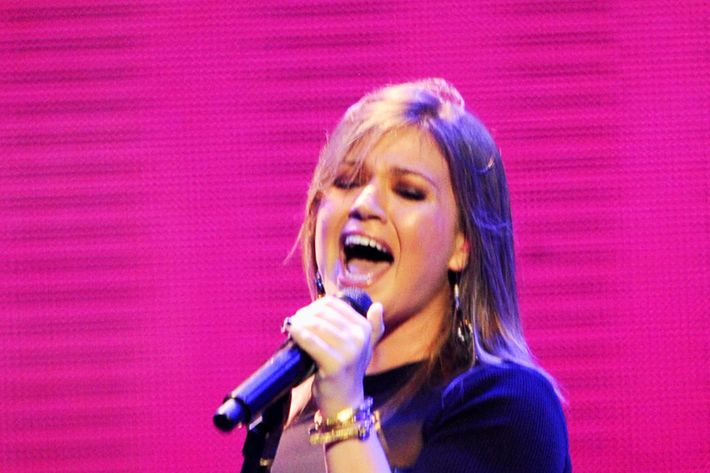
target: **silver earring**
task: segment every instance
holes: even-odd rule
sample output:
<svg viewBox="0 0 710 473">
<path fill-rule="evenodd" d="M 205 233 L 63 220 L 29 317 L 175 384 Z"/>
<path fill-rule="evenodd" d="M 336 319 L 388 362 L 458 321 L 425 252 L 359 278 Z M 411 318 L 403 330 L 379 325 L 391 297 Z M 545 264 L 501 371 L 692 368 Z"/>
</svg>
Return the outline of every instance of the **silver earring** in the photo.
<svg viewBox="0 0 710 473">
<path fill-rule="evenodd" d="M 454 298 L 454 322 L 457 330 L 456 335 L 460 342 L 467 346 L 471 344 L 473 333 L 472 325 L 465 317 L 461 308 L 460 291 L 458 281 L 456 281 L 453 286 Z"/>
</svg>

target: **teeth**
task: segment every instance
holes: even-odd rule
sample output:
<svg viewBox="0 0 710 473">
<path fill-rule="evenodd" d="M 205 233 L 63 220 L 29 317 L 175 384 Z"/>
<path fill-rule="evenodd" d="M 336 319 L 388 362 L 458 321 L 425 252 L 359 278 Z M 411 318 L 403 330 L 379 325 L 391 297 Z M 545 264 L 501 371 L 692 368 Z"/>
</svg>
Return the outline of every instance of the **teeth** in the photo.
<svg viewBox="0 0 710 473">
<path fill-rule="evenodd" d="M 373 248 L 385 254 L 389 254 L 388 250 L 377 242 L 367 237 L 360 235 L 348 235 L 345 239 L 345 246 L 353 246 L 357 245 L 362 246 L 368 246 Z"/>
</svg>

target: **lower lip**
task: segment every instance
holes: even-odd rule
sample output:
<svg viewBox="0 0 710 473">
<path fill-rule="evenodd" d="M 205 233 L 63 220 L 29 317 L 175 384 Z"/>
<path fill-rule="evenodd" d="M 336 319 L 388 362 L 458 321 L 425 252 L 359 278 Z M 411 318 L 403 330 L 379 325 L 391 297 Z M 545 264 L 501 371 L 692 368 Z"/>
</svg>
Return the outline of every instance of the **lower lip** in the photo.
<svg viewBox="0 0 710 473">
<path fill-rule="evenodd" d="M 347 287 L 365 288 L 369 287 L 373 283 L 373 279 L 370 274 L 366 277 L 355 277 L 346 273 L 347 274 L 342 273 L 338 275 L 337 282 L 339 288 L 349 288 Z"/>
</svg>

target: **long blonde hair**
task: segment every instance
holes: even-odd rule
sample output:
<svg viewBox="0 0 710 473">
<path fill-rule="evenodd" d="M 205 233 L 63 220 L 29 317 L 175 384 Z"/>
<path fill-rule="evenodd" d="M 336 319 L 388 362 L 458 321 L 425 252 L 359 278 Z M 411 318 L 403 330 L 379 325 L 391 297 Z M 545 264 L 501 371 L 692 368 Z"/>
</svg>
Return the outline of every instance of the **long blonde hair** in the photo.
<svg viewBox="0 0 710 473">
<path fill-rule="evenodd" d="M 520 319 L 516 284 L 512 226 L 508 187 L 499 150 L 488 131 L 479 120 L 466 110 L 462 97 L 452 85 L 442 79 L 427 79 L 419 81 L 383 87 L 368 94 L 348 109 L 323 148 L 308 193 L 305 218 L 299 235 L 304 268 L 312 295 L 316 295 L 315 224 L 321 195 L 332 184 L 338 166 L 346 156 L 362 161 L 368 152 L 385 133 L 404 128 L 416 128 L 434 140 L 447 162 L 458 210 L 459 224 L 470 246 L 469 262 L 463 270 L 450 278 L 460 286 L 460 317 L 453 313 L 445 319 L 427 363 L 416 378 L 420 384 L 424 379 L 440 382 L 446 381 L 479 362 L 511 361 L 534 368 L 554 382 L 533 360 L 523 335 Z M 471 337 L 462 337 L 460 327 L 471 327 Z"/>
</svg>

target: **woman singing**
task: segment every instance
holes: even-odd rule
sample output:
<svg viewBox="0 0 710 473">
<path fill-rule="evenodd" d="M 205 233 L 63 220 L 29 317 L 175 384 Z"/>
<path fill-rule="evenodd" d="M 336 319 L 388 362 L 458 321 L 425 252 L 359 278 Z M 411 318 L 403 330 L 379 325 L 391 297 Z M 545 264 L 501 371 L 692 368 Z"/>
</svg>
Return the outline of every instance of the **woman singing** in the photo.
<svg viewBox="0 0 710 473">
<path fill-rule="evenodd" d="M 294 390 L 289 423 L 281 439 L 272 471 L 276 473 L 475 472 L 571 472 L 566 426 L 555 382 L 533 361 L 522 332 L 516 290 L 511 216 L 507 185 L 499 151 L 485 127 L 466 110 L 457 89 L 439 78 L 385 87 L 367 95 L 348 109 L 322 151 L 308 194 L 307 210 L 301 233 L 304 266 L 315 300 L 284 323 L 292 339 L 317 362 L 317 374 Z M 365 318 L 334 295 L 342 289 L 355 287 L 366 291 L 374 301 Z"/>
</svg>

